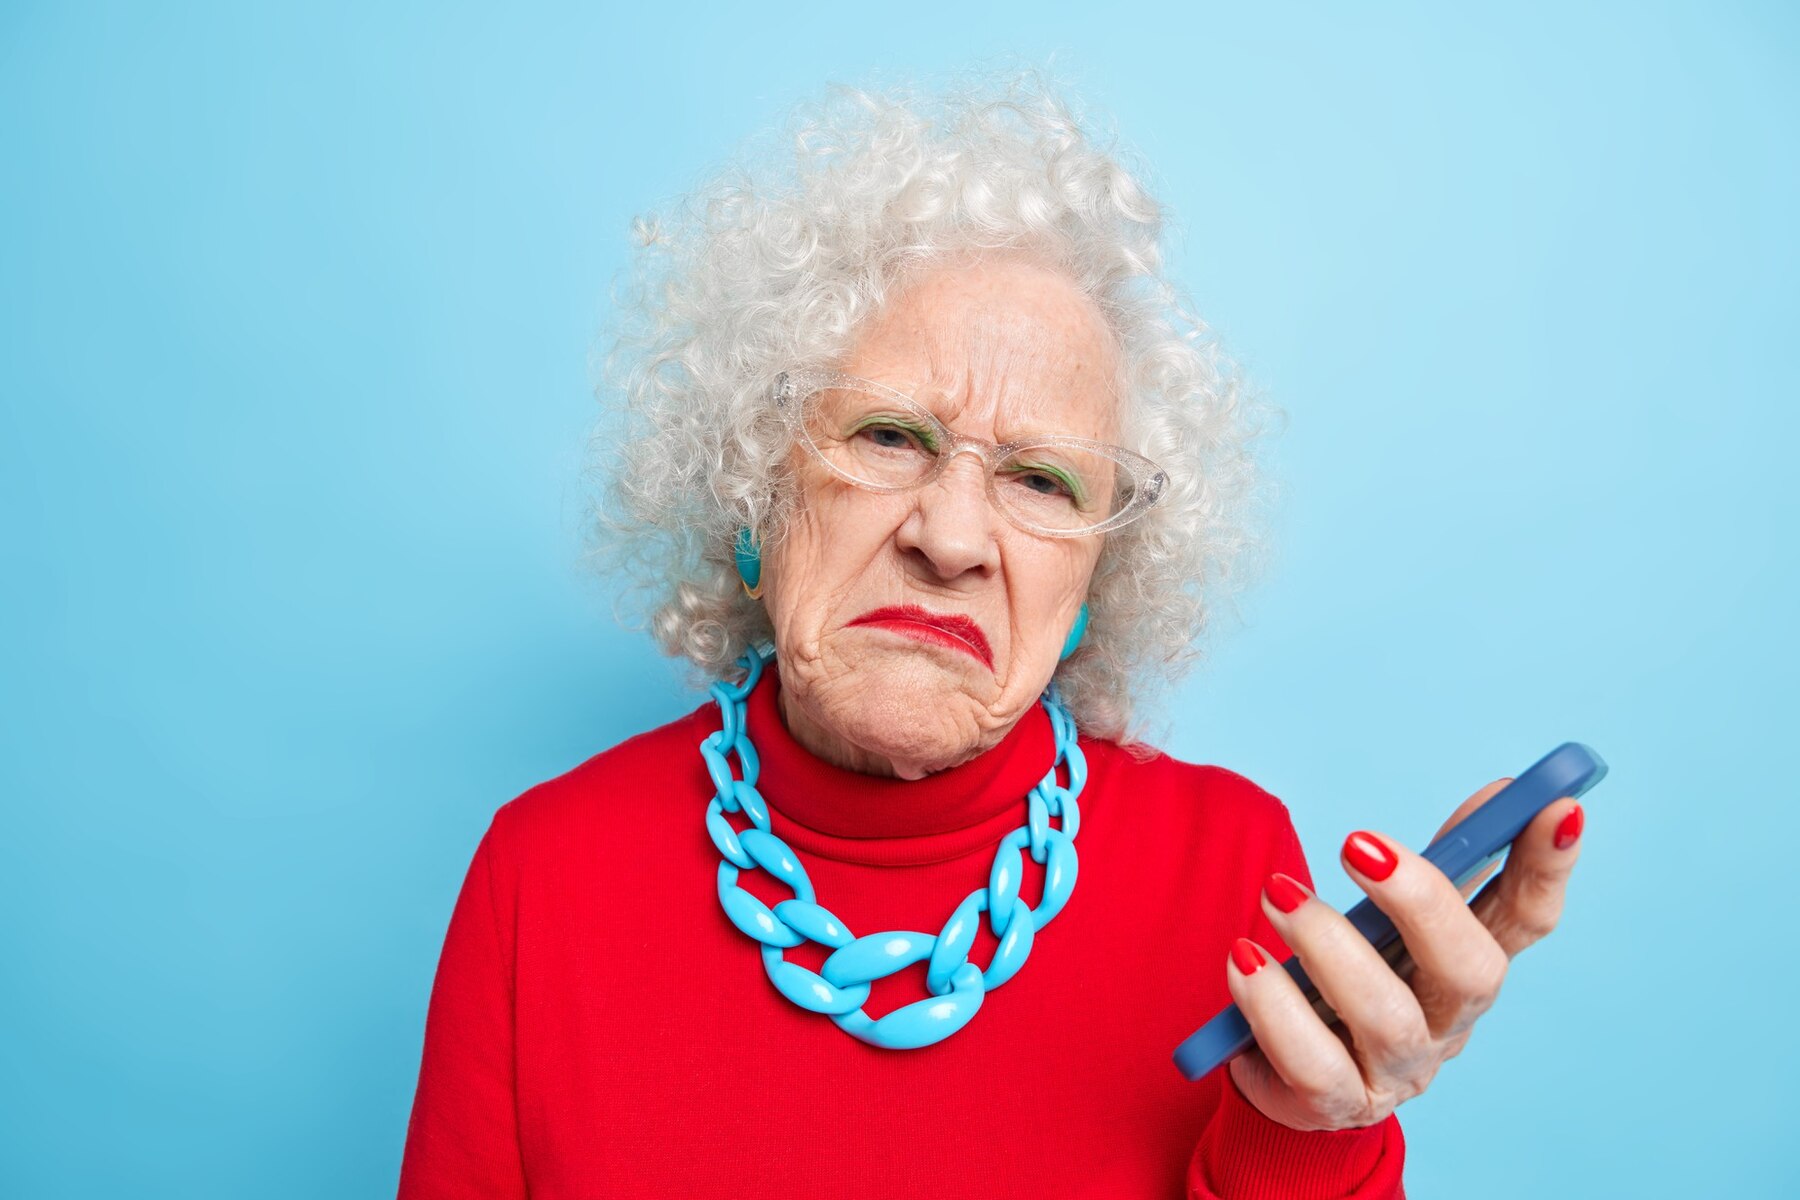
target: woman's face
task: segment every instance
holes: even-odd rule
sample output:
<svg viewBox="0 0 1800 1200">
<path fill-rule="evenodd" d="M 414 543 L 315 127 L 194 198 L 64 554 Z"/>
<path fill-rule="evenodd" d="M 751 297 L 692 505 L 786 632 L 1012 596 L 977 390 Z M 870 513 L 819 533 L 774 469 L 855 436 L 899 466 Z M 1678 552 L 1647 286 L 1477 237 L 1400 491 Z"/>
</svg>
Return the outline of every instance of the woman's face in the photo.
<svg viewBox="0 0 1800 1200">
<path fill-rule="evenodd" d="M 840 480 L 797 445 L 788 465 L 800 478 L 801 502 L 786 535 L 766 556 L 764 600 L 773 623 L 787 726 L 815 754 L 852 769 L 916 778 L 955 765 L 998 743 L 1046 688 L 1087 591 L 1104 535 L 1048 539 L 1014 527 L 987 499 L 982 463 L 974 454 L 956 455 L 936 480 L 911 491 L 876 494 Z M 993 256 L 923 274 L 862 328 L 841 368 L 911 395 L 957 432 L 997 443 L 1051 432 L 1116 442 L 1113 344 L 1101 313 L 1064 274 L 1021 258 Z M 981 638 L 935 638 L 906 623 L 855 623 L 871 611 L 907 605 L 974 621 Z"/>
</svg>

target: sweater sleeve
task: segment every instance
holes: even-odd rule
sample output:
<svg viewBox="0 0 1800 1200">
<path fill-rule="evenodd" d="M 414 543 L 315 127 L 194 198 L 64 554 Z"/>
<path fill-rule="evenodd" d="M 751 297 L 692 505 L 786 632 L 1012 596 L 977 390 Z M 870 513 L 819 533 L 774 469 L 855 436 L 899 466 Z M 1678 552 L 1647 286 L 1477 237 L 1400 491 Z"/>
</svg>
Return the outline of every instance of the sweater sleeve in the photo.
<svg viewBox="0 0 1800 1200">
<path fill-rule="evenodd" d="M 527 1193 L 520 1150 L 515 1100 L 513 968 L 517 877 L 506 851 L 506 806 L 496 813 L 476 850 L 454 906 L 436 972 L 427 1013 L 421 1066 L 406 1138 L 398 1190 L 399 1200 L 448 1200 L 454 1198 L 523 1199 Z"/>
<path fill-rule="evenodd" d="M 1369 1127 L 1334 1131 L 1296 1131 L 1263 1115 L 1238 1089 L 1223 1066 L 1204 1082 L 1218 1091 L 1218 1102 L 1201 1134 L 1189 1164 L 1187 1190 L 1191 1200 L 1403 1200 L 1404 1139 L 1395 1114 Z M 1284 806 L 1274 803 L 1283 827 L 1263 876 L 1278 870 L 1312 886 L 1312 880 L 1297 836 Z M 1257 902 L 1248 934 L 1279 963 L 1292 955 Z"/>
</svg>

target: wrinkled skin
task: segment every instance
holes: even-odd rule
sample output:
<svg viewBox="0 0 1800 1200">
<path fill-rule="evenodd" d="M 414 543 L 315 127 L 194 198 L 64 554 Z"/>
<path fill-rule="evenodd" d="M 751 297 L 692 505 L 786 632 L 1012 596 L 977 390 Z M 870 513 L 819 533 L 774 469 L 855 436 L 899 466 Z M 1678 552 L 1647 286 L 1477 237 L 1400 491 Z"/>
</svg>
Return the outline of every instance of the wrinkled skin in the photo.
<svg viewBox="0 0 1800 1200">
<path fill-rule="evenodd" d="M 774 627 L 785 720 L 797 739 L 824 760 L 869 773 L 912 779 L 965 762 L 1002 740 L 1046 688 L 1088 588 L 1104 537 L 1044 538 L 1016 528 L 988 501 L 981 462 L 972 454 L 957 455 L 938 479 L 909 493 L 873 493 L 841 481 L 798 446 L 788 464 L 801 481 L 802 503 L 785 537 L 764 557 L 765 603 Z M 1052 432 L 1116 442 L 1115 349 L 1102 314 L 1067 276 L 1021 256 L 991 256 L 925 273 L 866 323 L 840 367 L 911 395 L 959 433 L 998 442 Z M 900 603 L 970 617 L 981 626 L 994 655 L 992 668 L 963 651 L 916 640 L 880 627 L 846 625 L 866 611 Z"/>
</svg>

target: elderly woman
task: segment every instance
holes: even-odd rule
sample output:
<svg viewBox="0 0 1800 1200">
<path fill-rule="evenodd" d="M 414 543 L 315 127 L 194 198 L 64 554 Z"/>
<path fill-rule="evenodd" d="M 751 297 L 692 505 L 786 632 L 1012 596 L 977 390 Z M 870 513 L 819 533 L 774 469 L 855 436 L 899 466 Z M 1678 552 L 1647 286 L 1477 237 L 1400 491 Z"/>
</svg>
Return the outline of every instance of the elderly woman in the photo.
<svg viewBox="0 0 1800 1200">
<path fill-rule="evenodd" d="M 1417 965 L 1398 973 L 1318 900 L 1285 806 L 1240 774 L 1162 755 L 1132 733 L 1145 696 L 1187 660 L 1231 558 L 1248 543 L 1250 409 L 1159 269 L 1160 207 L 1033 74 L 992 93 L 843 93 L 799 115 L 790 170 L 733 170 L 672 221 L 643 223 L 639 284 L 611 363 L 627 410 L 607 427 L 606 542 L 652 585 L 656 637 L 713 683 L 704 703 L 505 803 L 480 842 L 452 916 L 432 994 L 400 1185 L 402 1197 L 855 1196 L 1400 1196 L 1404 1148 L 1394 1109 L 1424 1089 L 1496 997 L 1510 956 L 1554 926 L 1583 818 L 1566 797 L 1538 817 L 1475 905 L 1393 836 L 1355 832 L 1341 863 L 1400 927 Z M 1170 1065 L 1172 1047 L 1229 1000 L 1242 1005 L 1260 1046 L 1194 1084 Z M 1322 1020 L 1276 963 L 1297 953 L 1340 1019 Z"/>
</svg>

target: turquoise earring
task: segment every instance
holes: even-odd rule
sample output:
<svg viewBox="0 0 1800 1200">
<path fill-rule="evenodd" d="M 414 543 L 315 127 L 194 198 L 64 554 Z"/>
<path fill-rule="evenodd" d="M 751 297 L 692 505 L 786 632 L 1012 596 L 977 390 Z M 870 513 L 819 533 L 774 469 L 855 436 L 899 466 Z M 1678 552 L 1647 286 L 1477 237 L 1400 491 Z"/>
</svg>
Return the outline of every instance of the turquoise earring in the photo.
<svg viewBox="0 0 1800 1200">
<path fill-rule="evenodd" d="M 1089 613 L 1087 602 L 1083 602 L 1075 622 L 1066 640 L 1061 652 L 1059 661 L 1066 660 L 1071 656 L 1083 638 L 1088 623 Z"/>
<path fill-rule="evenodd" d="M 741 527 L 738 533 L 735 546 L 736 565 L 746 594 L 753 599 L 759 599 L 762 593 L 761 578 L 762 568 L 759 546 L 748 527 Z"/>
</svg>

